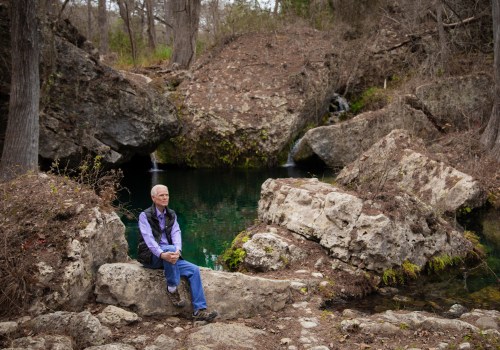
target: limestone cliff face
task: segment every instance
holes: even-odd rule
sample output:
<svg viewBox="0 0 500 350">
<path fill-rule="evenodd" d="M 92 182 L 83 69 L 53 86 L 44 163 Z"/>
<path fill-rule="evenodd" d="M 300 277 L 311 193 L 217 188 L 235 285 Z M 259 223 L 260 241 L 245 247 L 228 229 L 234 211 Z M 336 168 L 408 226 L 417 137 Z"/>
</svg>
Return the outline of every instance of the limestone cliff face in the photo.
<svg viewBox="0 0 500 350">
<path fill-rule="evenodd" d="M 179 124 L 174 106 L 146 80 L 136 79 L 129 74 L 119 72 L 101 63 L 98 58 L 97 50 L 68 22 L 64 21 L 54 24 L 54 30 L 43 26 L 42 35 L 43 46 L 41 56 L 41 98 L 39 155 L 49 161 L 58 159 L 72 167 L 76 166 L 86 154 L 101 155 L 103 163 L 113 165 L 124 163 L 137 154 L 147 154 L 153 151 L 162 140 L 175 136 L 179 131 Z M 7 118 L 10 65 L 10 59 L 0 60 L 0 76 L 5 77 L 0 84 L 0 113 L 0 142 L 0 151 L 3 146 L 3 139 Z M 0 2 L 0 28 L 8 28 L 2 33 L 9 33 L 8 3 Z M 2 35 L 1 46 L 2 57 L 10 57 L 10 35 Z"/>
<path fill-rule="evenodd" d="M 182 123 L 182 130 L 180 135 L 163 144 L 159 149 L 159 160 L 164 163 L 182 164 L 197 167 L 242 166 L 249 167 L 278 165 L 284 163 L 292 143 L 307 125 L 316 125 L 320 123 L 333 95 L 331 54 L 333 47 L 332 40 L 326 34 L 310 29 L 291 29 L 275 34 L 250 33 L 237 38 L 219 51 L 203 57 L 192 70 L 191 75 L 183 81 L 170 96 L 177 105 Z M 303 45 L 307 41 L 311 46 Z"/>
<path fill-rule="evenodd" d="M 57 33 L 63 33 L 64 37 L 54 36 L 54 42 L 56 50 L 54 64 L 49 69 L 43 93 L 43 108 L 40 118 L 41 123 L 40 134 L 40 154 L 43 158 L 78 160 L 81 154 L 89 153 L 102 155 L 104 162 L 112 164 L 126 163 L 134 154 L 149 154 L 161 140 L 177 134 L 179 125 L 174 107 L 157 91 L 144 80 L 135 79 L 129 75 L 117 71 L 99 62 L 88 43 L 83 41 L 78 48 L 79 40 L 73 40 L 72 33 L 64 28 L 71 25 L 65 23 L 63 28 L 58 28 Z"/>
</svg>

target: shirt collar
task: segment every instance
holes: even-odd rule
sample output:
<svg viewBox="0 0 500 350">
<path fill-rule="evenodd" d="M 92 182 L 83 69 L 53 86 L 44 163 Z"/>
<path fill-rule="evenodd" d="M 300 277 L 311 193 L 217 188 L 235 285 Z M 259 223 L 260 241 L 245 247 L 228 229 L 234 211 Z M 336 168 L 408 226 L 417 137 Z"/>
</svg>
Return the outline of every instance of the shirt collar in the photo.
<svg viewBox="0 0 500 350">
<path fill-rule="evenodd" d="M 156 215 L 159 217 L 165 215 L 166 211 L 166 207 L 163 212 L 159 211 L 157 207 L 155 205 Z"/>
</svg>

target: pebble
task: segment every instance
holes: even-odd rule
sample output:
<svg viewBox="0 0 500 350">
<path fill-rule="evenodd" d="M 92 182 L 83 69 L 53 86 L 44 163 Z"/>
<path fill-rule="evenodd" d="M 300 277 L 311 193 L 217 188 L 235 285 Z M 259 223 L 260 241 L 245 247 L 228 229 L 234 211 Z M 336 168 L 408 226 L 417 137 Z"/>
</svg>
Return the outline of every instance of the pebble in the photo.
<svg viewBox="0 0 500 350">
<path fill-rule="evenodd" d="M 466 350 L 471 349 L 471 344 L 467 342 L 463 343 L 462 342 L 459 346 L 459 349 L 462 350 Z"/>
<path fill-rule="evenodd" d="M 184 331 L 185 330 L 181 327 L 176 327 L 173 329 L 174 333 L 178 334 Z"/>
</svg>

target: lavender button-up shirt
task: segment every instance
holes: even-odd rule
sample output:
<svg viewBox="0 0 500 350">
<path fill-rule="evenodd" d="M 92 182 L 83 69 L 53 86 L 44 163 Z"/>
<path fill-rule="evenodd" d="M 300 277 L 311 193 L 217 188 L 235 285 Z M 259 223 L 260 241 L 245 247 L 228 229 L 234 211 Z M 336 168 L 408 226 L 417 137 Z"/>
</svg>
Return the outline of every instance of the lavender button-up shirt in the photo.
<svg viewBox="0 0 500 350">
<path fill-rule="evenodd" d="M 153 235 L 151 227 L 144 212 L 139 215 L 139 229 L 146 244 L 150 250 L 155 256 L 159 257 L 163 251 L 162 247 L 165 247 L 169 245 L 168 241 L 164 232 L 162 233 L 159 244 L 156 241 Z M 181 231 L 176 217 L 171 232 L 172 241 L 173 245 L 180 251 L 182 250 L 182 246 Z M 162 213 L 156 208 L 156 212 L 160 225 L 161 230 L 163 231 L 165 227 L 165 217 L 166 209 Z"/>
</svg>

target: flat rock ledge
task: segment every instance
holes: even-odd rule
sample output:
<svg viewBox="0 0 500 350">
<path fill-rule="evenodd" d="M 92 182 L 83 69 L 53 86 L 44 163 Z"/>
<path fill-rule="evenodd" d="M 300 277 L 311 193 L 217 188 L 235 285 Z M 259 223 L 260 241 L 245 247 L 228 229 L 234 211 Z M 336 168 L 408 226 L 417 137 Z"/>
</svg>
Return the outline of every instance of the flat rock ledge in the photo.
<svg viewBox="0 0 500 350">
<path fill-rule="evenodd" d="M 98 302 L 129 308 L 141 316 L 166 316 L 181 315 L 188 318 L 192 311 L 188 283 L 183 280 L 181 284 L 181 294 L 188 300 L 187 306 L 181 309 L 175 308 L 171 303 L 166 293 L 166 286 L 162 270 L 153 270 L 144 268 L 139 263 L 125 263 L 103 264 L 98 271 L 95 292 Z M 238 273 L 231 273 L 200 268 L 205 293 L 209 307 L 218 311 L 221 319 L 235 319 L 241 317 L 247 318 L 262 313 L 282 310 L 291 300 L 291 280 L 274 280 L 258 277 L 254 277 Z"/>
</svg>

